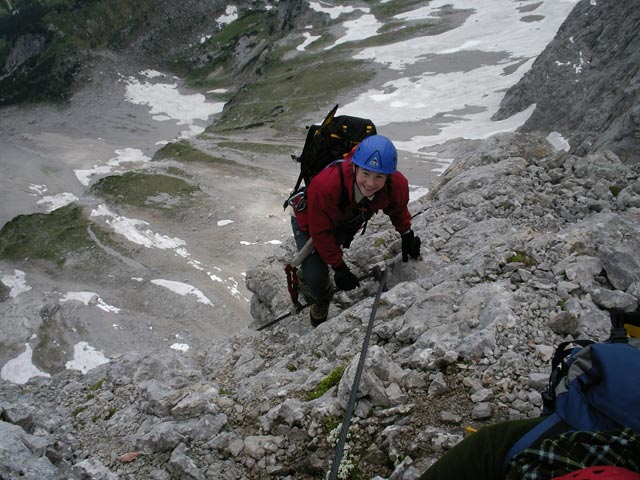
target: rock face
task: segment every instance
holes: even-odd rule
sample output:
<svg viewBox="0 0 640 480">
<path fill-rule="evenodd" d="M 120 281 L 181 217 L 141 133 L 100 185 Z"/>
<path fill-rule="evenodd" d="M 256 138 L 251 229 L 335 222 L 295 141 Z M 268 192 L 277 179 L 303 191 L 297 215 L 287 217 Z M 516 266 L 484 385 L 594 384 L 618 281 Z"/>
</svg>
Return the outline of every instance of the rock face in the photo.
<svg viewBox="0 0 640 480">
<path fill-rule="evenodd" d="M 566 87 L 560 79 L 542 81 L 539 71 L 524 78 L 502 106 L 504 116 L 535 101 L 539 107 L 526 128 L 548 132 L 551 126 L 578 143 L 575 152 L 557 152 L 543 137 L 529 133 L 500 134 L 483 141 L 453 141 L 437 148 L 444 158 L 457 158 L 427 197 L 411 204 L 414 231 L 424 241 L 421 260 L 399 263 L 400 241 L 384 216 L 376 216 L 347 252 L 347 261 L 362 275 L 374 264 L 385 263 L 389 281 L 380 301 L 341 466 L 347 473 L 357 467 L 361 476 L 394 479 L 416 479 L 437 457 L 464 437 L 467 426 L 479 427 L 506 418 L 526 418 L 540 415 L 553 347 L 561 341 L 578 338 L 605 339 L 610 329 L 608 309 L 636 310 L 640 301 L 640 163 L 631 161 L 638 144 L 616 127 L 632 119 L 633 105 L 637 105 L 637 50 L 624 50 L 636 41 L 637 27 L 611 29 L 610 22 L 626 8 L 623 21 L 638 22 L 631 1 L 616 2 L 581 2 L 555 42 L 580 42 L 584 50 L 566 48 L 566 54 L 591 50 L 590 64 L 581 68 L 591 73 L 575 83 L 576 67 L 566 68 L 573 84 L 557 97 L 549 91 Z M 196 360 L 175 351 L 154 355 L 126 354 L 83 375 L 67 370 L 17 386 L 0 380 L 0 477 L 31 479 L 164 479 L 320 478 L 329 470 L 378 284 L 368 279 L 357 291 L 335 295 L 328 322 L 312 330 L 305 310 L 261 331 L 251 329 L 215 343 Z M 291 309 L 282 268 L 293 252 L 292 240 L 277 254 L 266 259 L 246 274 L 256 327 Z M 610 38 L 618 39 L 620 55 L 609 63 Z M 543 56 L 536 66 L 561 67 Z M 610 79 L 624 71 L 619 92 Z M 601 19 L 602 33 L 591 27 L 594 18 Z M 535 98 L 525 85 L 542 89 Z M 595 149 L 601 143 L 621 153 Z M 626 59 L 635 59 L 635 74 Z"/>
<path fill-rule="evenodd" d="M 85 3 L 63 2 L 56 6 L 26 5 L 0 18 L 4 44 L 0 50 L 0 106 L 28 102 L 66 100 L 85 83 L 91 82 L 97 66 L 126 68 L 128 64 L 156 66 L 162 64 L 167 70 L 178 64 L 181 76 L 186 75 L 189 70 L 204 70 L 203 77 L 212 70 L 222 70 L 239 84 L 253 81 L 258 77 L 274 44 L 296 25 L 302 27 L 310 10 L 301 0 L 279 1 L 273 11 L 265 2 L 234 1 L 234 14 L 243 20 L 236 31 L 223 35 L 221 40 L 212 44 L 207 41 L 223 30 L 229 2 L 218 0 L 173 2 L 152 0 L 118 1 Z M 93 18 L 97 16 L 103 20 L 98 26 Z"/>
<path fill-rule="evenodd" d="M 607 309 L 635 310 L 640 298 L 640 166 L 625 163 L 609 150 L 581 156 L 555 151 L 543 138 L 528 134 L 501 134 L 484 141 L 457 141 L 441 146 L 442 153 L 457 158 L 428 197 L 411 204 L 414 215 L 413 226 L 424 245 L 421 261 L 398 262 L 400 243 L 384 216 L 376 216 L 348 250 L 348 261 L 361 274 L 373 263 L 386 261 L 390 278 L 378 308 L 343 459 L 343 469 L 356 468 L 369 478 L 417 478 L 442 452 L 462 439 L 467 425 L 478 427 L 501 419 L 539 416 L 553 346 L 570 338 L 606 339 L 610 327 Z M 36 479 L 125 478 L 153 479 L 282 478 L 318 478 L 330 469 L 339 425 L 345 411 L 377 285 L 372 279 L 353 293 L 336 295 L 329 322 L 312 330 L 305 310 L 261 331 L 250 330 L 216 343 L 195 362 L 177 352 L 153 356 L 129 354 L 90 371 L 86 376 L 67 371 L 21 385 L 0 385 L 0 429 L 4 432 L 0 476 Z M 289 308 L 282 267 L 293 246 L 285 244 L 280 252 L 248 272 L 257 326 Z"/>
<path fill-rule="evenodd" d="M 634 0 L 582 0 L 575 7 L 558 32 L 555 38 L 536 59 L 530 71 L 507 92 L 494 119 L 504 119 L 535 103 L 535 111 L 519 131 L 559 132 L 569 140 L 573 152 L 582 155 L 605 148 L 613 150 L 624 160 L 640 161 L 640 38 L 640 10 Z"/>
</svg>

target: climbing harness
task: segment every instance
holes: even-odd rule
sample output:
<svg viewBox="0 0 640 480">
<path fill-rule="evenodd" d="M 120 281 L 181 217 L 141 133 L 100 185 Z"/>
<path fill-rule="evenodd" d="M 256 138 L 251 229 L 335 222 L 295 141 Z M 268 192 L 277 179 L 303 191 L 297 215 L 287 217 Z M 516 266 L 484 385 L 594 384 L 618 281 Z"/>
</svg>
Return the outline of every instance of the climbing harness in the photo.
<svg viewBox="0 0 640 480">
<path fill-rule="evenodd" d="M 346 441 L 350 421 L 355 405 L 357 394 L 362 373 L 375 318 L 380 298 L 386 282 L 386 276 L 387 272 L 386 268 L 381 273 L 378 289 L 376 294 L 363 343 L 357 368 L 354 378 L 338 441 L 336 445 L 336 451 L 331 470 L 328 479 L 335 480 L 337 476 Z"/>
</svg>

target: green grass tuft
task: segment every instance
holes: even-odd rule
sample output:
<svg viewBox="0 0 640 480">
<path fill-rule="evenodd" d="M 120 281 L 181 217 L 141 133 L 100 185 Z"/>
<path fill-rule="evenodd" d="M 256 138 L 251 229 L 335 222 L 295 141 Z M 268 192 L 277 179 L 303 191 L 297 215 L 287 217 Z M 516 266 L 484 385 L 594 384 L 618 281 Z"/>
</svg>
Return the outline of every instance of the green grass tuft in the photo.
<svg viewBox="0 0 640 480">
<path fill-rule="evenodd" d="M 104 419 L 106 421 L 110 420 L 117 411 L 117 408 L 115 407 L 111 407 L 108 412 Z"/>
<path fill-rule="evenodd" d="M 311 391 L 307 393 L 306 398 L 307 401 L 313 400 L 319 398 L 327 392 L 331 388 L 337 385 L 340 382 L 346 366 L 342 365 L 335 369 L 324 379 Z"/>
<path fill-rule="evenodd" d="M 104 377 L 103 379 L 101 379 L 97 382 L 89 387 L 89 390 L 92 391 L 96 391 L 100 389 L 103 385 L 105 381 Z"/>
<path fill-rule="evenodd" d="M 525 252 L 520 250 L 516 250 L 513 255 L 508 258 L 507 261 L 509 263 L 521 263 L 528 267 L 534 266 L 538 263 Z"/>
<path fill-rule="evenodd" d="M 622 187 L 615 185 L 611 185 L 609 188 L 610 191 L 614 197 L 617 197 L 622 190 Z"/>
</svg>

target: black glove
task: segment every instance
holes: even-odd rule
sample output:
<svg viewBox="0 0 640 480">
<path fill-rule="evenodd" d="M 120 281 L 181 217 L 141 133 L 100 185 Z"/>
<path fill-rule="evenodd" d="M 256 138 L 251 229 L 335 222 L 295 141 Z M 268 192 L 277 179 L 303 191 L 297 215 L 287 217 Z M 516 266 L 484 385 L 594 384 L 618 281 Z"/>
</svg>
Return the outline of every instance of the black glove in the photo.
<svg viewBox="0 0 640 480">
<path fill-rule="evenodd" d="M 402 245 L 402 262 L 408 262 L 408 257 L 410 256 L 415 259 L 419 258 L 421 242 L 420 238 L 416 236 L 412 230 L 409 231 L 401 235 Z"/>
<path fill-rule="evenodd" d="M 346 291 L 354 289 L 360 285 L 358 278 L 352 273 L 347 265 L 344 263 L 339 266 L 334 268 L 334 277 L 336 285 L 339 290 L 344 290 Z"/>
</svg>

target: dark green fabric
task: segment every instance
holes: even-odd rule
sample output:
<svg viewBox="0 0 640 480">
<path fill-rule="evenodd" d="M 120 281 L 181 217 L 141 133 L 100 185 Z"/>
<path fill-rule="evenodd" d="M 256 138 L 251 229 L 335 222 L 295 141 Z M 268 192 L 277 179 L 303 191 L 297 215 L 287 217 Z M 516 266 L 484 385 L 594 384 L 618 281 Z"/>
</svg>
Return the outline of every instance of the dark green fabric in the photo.
<svg viewBox="0 0 640 480">
<path fill-rule="evenodd" d="M 470 435 L 448 451 L 421 476 L 421 480 L 502 480 L 504 477 L 502 469 L 503 459 L 513 444 L 524 434 L 547 417 L 538 417 L 531 419 L 506 421 L 482 428 L 477 432 Z"/>
<path fill-rule="evenodd" d="M 567 433 L 542 441 L 538 447 L 525 450 L 513 458 L 507 478 L 515 480 L 544 480 L 564 475 L 579 469 L 591 466 L 614 466 L 623 467 L 634 472 L 640 472 L 640 460 L 637 455 L 640 450 L 640 435 L 635 434 L 630 428 L 600 432 L 577 431 Z"/>
</svg>

